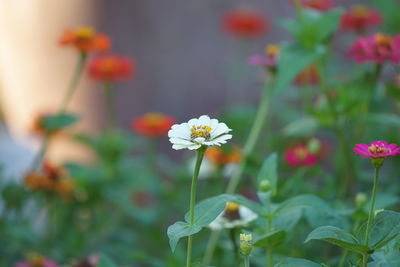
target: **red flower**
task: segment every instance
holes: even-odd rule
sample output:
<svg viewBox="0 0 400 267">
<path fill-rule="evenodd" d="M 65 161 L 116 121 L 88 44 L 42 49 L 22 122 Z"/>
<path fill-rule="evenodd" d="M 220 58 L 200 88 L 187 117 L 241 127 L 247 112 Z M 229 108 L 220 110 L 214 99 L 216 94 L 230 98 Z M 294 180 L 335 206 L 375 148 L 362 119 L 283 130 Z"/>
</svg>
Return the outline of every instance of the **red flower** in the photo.
<svg viewBox="0 0 400 267">
<path fill-rule="evenodd" d="M 371 36 L 358 38 L 351 46 L 348 53 L 351 58 L 355 59 L 358 63 L 371 62 L 382 64 L 386 61 L 391 61 L 396 64 L 400 63 L 400 35 L 398 35 L 394 38 L 388 35 L 377 33 Z"/>
<path fill-rule="evenodd" d="M 230 11 L 226 12 L 223 16 L 221 21 L 221 25 L 224 31 L 234 36 L 244 38 L 253 38 L 258 37 L 265 33 L 267 29 L 267 20 L 266 16 L 262 13 L 252 9 L 244 8 L 240 8 Z"/>
<path fill-rule="evenodd" d="M 60 40 L 60 44 L 62 45 L 75 47 L 78 51 L 83 53 L 94 52 L 99 52 L 106 51 L 111 48 L 111 43 L 110 39 L 107 35 L 103 34 L 96 34 L 92 28 L 88 27 L 81 27 L 74 30 L 66 29 L 63 35 Z"/>
<path fill-rule="evenodd" d="M 329 0 L 300 0 L 300 5 L 303 7 L 305 7 L 321 11 L 326 11 L 334 7 L 334 5 L 333 1 Z"/>
<path fill-rule="evenodd" d="M 354 149 L 357 155 L 361 155 L 361 158 L 382 158 L 395 156 L 399 154 L 400 154 L 400 146 L 399 148 L 397 144 L 388 144 L 387 142 L 383 141 L 374 141 L 376 142 L 372 142 L 370 145 L 364 144 L 356 144 L 356 146 Z"/>
<path fill-rule="evenodd" d="M 311 152 L 307 146 L 303 145 L 298 145 L 294 147 L 287 150 L 284 157 L 287 164 L 294 167 L 303 166 L 312 166 L 316 164 L 317 162 L 317 155 Z"/>
<path fill-rule="evenodd" d="M 341 27 L 343 30 L 354 31 L 360 33 L 365 32 L 366 29 L 373 26 L 379 25 L 382 21 L 381 15 L 378 11 L 374 10 L 362 5 L 356 5 L 351 7 L 346 13 L 344 13 L 341 19 Z"/>
<path fill-rule="evenodd" d="M 163 136 L 166 136 L 172 125 L 176 123 L 175 118 L 159 113 L 148 113 L 134 119 L 131 126 L 132 130 L 141 135 L 152 138 Z"/>
<path fill-rule="evenodd" d="M 98 56 L 92 59 L 88 66 L 89 75 L 96 80 L 100 80 L 104 82 L 113 82 L 126 80 L 132 77 L 135 71 L 135 65 L 133 60 L 128 57 L 121 56 L 109 54 L 105 55 Z"/>
<path fill-rule="evenodd" d="M 293 83 L 294 84 L 298 86 L 316 85 L 319 84 L 320 78 L 316 68 L 314 65 L 312 65 L 310 66 L 298 74 Z"/>
</svg>

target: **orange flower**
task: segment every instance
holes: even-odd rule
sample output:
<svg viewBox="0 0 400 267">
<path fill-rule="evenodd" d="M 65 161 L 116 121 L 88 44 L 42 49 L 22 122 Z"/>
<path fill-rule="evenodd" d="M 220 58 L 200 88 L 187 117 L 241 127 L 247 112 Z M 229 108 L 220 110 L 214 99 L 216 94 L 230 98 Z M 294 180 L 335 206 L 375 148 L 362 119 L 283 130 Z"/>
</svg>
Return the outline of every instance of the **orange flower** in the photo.
<svg viewBox="0 0 400 267">
<path fill-rule="evenodd" d="M 67 176 L 65 170 L 62 168 L 51 165 L 49 162 L 45 161 L 43 165 L 42 170 L 38 171 L 31 171 L 26 174 L 24 178 L 24 184 L 29 188 L 33 190 L 57 193 L 64 196 L 69 196 L 75 186 L 73 180 Z"/>
<path fill-rule="evenodd" d="M 114 82 L 119 81 L 126 80 L 132 77 L 135 71 L 135 66 L 134 62 L 131 58 L 127 57 L 109 54 L 110 55 L 103 55 L 93 58 L 88 67 L 89 75 L 96 80 L 100 80 L 104 82 Z"/>
<path fill-rule="evenodd" d="M 205 153 L 205 157 L 211 162 L 219 166 L 223 166 L 227 164 L 234 163 L 238 163 L 242 160 L 242 156 L 240 148 L 236 147 L 228 147 L 228 149 L 214 146 L 207 149 Z"/>
<path fill-rule="evenodd" d="M 253 38 L 258 37 L 265 33 L 267 29 L 267 19 L 265 15 L 259 11 L 247 8 L 240 8 L 227 12 L 223 15 L 221 23 L 223 30 L 230 34 L 234 36 L 245 38 Z"/>
<path fill-rule="evenodd" d="M 371 9 L 362 5 L 353 5 L 341 18 L 341 28 L 345 30 L 354 31 L 360 33 L 365 32 L 369 27 L 376 26 L 382 23 L 382 18 L 378 10 Z"/>
<path fill-rule="evenodd" d="M 141 135 L 152 138 L 163 136 L 166 136 L 172 125 L 176 123 L 176 121 L 173 117 L 159 113 L 147 113 L 143 115 L 134 119 L 131 125 L 132 130 Z"/>
<path fill-rule="evenodd" d="M 300 86 L 315 85 L 319 84 L 320 78 L 317 70 L 315 66 L 313 65 L 311 65 L 305 69 L 297 75 L 297 76 L 293 82 L 295 85 Z"/>
<path fill-rule="evenodd" d="M 75 30 L 67 29 L 64 32 L 64 33 L 59 42 L 62 45 L 75 47 L 78 51 L 83 53 L 94 52 L 100 52 L 109 50 L 111 46 L 111 42 L 108 36 L 104 34 L 97 34 L 92 27 L 80 27 Z"/>
</svg>

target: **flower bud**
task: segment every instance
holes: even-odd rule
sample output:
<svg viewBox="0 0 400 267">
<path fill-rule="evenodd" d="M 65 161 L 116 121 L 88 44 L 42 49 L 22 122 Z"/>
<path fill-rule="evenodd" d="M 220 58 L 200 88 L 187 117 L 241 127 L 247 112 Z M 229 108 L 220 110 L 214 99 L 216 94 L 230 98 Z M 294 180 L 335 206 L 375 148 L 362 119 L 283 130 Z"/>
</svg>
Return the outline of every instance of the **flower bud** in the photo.
<svg viewBox="0 0 400 267">
<path fill-rule="evenodd" d="M 385 158 L 386 157 L 381 157 L 377 158 L 371 158 L 371 161 L 376 169 L 378 169 L 383 165 Z"/>
<path fill-rule="evenodd" d="M 360 192 L 356 194 L 355 200 L 356 206 L 357 208 L 361 208 L 366 204 L 367 200 L 367 195 L 364 193 Z"/>
<path fill-rule="evenodd" d="M 316 154 L 320 151 L 321 147 L 321 143 L 317 138 L 313 138 L 308 141 L 307 147 L 310 153 L 315 154 Z"/>
<path fill-rule="evenodd" d="M 242 233 L 241 235 L 240 233 L 240 251 L 242 255 L 246 256 L 250 254 L 252 250 L 252 234 L 246 234 Z"/>
<path fill-rule="evenodd" d="M 269 180 L 262 180 L 259 185 L 260 191 L 263 192 L 267 192 L 271 190 L 271 185 Z"/>
<path fill-rule="evenodd" d="M 376 215 L 379 214 L 379 213 L 384 211 L 384 209 L 377 209 L 379 210 L 374 210 L 374 216 L 378 216 Z"/>
</svg>

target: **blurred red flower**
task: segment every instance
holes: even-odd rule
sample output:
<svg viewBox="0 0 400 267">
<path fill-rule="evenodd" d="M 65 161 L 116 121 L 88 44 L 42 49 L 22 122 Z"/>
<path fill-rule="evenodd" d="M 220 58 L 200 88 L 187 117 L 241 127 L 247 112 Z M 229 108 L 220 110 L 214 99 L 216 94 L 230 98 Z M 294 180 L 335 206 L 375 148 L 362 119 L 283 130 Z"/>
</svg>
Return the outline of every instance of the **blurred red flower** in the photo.
<svg viewBox="0 0 400 267">
<path fill-rule="evenodd" d="M 144 136 L 148 137 L 153 138 L 164 136 L 166 136 L 172 125 L 176 123 L 176 121 L 173 117 L 159 113 L 147 113 L 143 115 L 134 119 L 131 125 L 132 130 L 137 133 Z"/>
<path fill-rule="evenodd" d="M 317 70 L 315 66 L 313 64 L 306 68 L 306 69 L 299 73 L 293 82 L 294 85 L 300 86 L 315 85 L 319 84 L 320 80 L 320 78 Z"/>
<path fill-rule="evenodd" d="M 42 256 L 35 253 L 31 253 L 29 254 L 28 254 L 25 261 L 18 262 L 13 266 L 16 267 L 59 267 L 59 265 L 55 262 Z"/>
<path fill-rule="evenodd" d="M 239 163 L 242 159 L 242 153 L 240 148 L 235 146 L 229 147 L 230 146 L 222 147 L 224 148 L 215 146 L 207 149 L 205 153 L 205 157 L 211 162 L 217 165 L 218 166 L 225 166 L 223 165 L 234 163 L 232 164 Z"/>
<path fill-rule="evenodd" d="M 60 44 L 66 46 L 71 46 L 75 48 L 80 52 L 84 53 L 93 52 L 101 52 L 109 50 L 111 46 L 111 42 L 109 37 L 104 34 L 99 34 L 95 32 L 93 28 L 89 27 L 80 27 L 75 30 L 66 29 L 60 40 Z"/>
<path fill-rule="evenodd" d="M 267 17 L 262 13 L 256 10 L 248 8 L 239 8 L 227 12 L 222 16 L 221 25 L 223 30 L 228 33 L 236 37 L 245 38 L 253 38 L 258 37 L 262 35 L 266 32 L 268 24 Z"/>
<path fill-rule="evenodd" d="M 309 8 L 321 11 L 326 11 L 334 7 L 334 5 L 333 1 L 329 0 L 300 0 L 299 4 L 303 7 Z"/>
<path fill-rule="evenodd" d="M 286 151 L 284 157 L 287 164 L 293 167 L 306 166 L 312 166 L 316 164 L 317 162 L 317 154 L 311 152 L 309 148 L 306 146 L 301 144 L 291 148 Z"/>
<path fill-rule="evenodd" d="M 341 29 L 350 31 L 354 31 L 360 33 L 364 32 L 370 27 L 379 25 L 382 21 L 382 18 L 379 12 L 376 10 L 371 9 L 363 5 L 354 5 L 346 12 L 345 12 L 341 18 Z"/>
<path fill-rule="evenodd" d="M 400 63 L 400 35 L 398 35 L 394 38 L 385 34 L 377 33 L 373 35 L 366 37 L 360 37 L 351 45 L 348 53 L 351 58 L 355 59 L 357 63 L 372 62 L 382 64 L 386 61 L 391 61 L 396 64 Z"/>
<path fill-rule="evenodd" d="M 110 54 L 105 55 L 101 55 L 97 56 L 90 61 L 88 67 L 89 75 L 94 79 L 99 80 L 105 82 L 114 82 L 127 80 L 133 76 L 135 71 L 135 64 L 133 60 L 128 57 Z"/>
</svg>

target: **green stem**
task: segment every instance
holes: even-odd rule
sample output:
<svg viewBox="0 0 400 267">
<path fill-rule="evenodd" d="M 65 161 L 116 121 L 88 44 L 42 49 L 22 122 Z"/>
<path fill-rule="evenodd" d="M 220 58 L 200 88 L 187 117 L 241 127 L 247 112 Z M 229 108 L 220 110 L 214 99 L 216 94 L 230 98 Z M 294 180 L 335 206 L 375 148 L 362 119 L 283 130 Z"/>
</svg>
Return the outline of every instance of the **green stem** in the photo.
<svg viewBox="0 0 400 267">
<path fill-rule="evenodd" d="M 65 94 L 60 106 L 59 112 L 60 114 L 64 112 L 65 112 L 76 89 L 83 72 L 87 57 L 87 53 L 80 53 L 79 56 L 78 62 L 77 64 L 70 83 L 66 90 L 66 94 Z"/>
<path fill-rule="evenodd" d="M 108 120 L 108 127 L 111 129 L 115 128 L 116 124 L 116 116 L 115 97 L 115 91 L 114 84 L 110 82 L 105 82 L 104 85 L 105 98 Z"/>
<path fill-rule="evenodd" d="M 148 142 L 147 157 L 148 165 L 151 170 L 156 170 L 157 164 L 157 139 L 153 138 L 148 138 Z"/>
<path fill-rule="evenodd" d="M 267 222 L 267 233 L 271 232 L 272 228 L 272 223 L 273 221 L 271 213 L 272 213 L 271 206 L 271 196 L 270 194 L 268 195 L 267 204 L 268 215 Z M 273 248 L 271 247 L 267 247 L 267 266 L 269 267 L 273 267 Z"/>
<path fill-rule="evenodd" d="M 379 175 L 379 169 L 381 168 L 375 168 L 375 172 L 374 179 L 372 194 L 371 204 L 369 212 L 367 226 L 365 236 L 365 245 L 368 246 L 369 236 L 370 231 L 373 218 L 374 207 L 375 203 L 377 188 L 378 181 Z"/>
<path fill-rule="evenodd" d="M 215 248 L 217 244 L 219 238 L 220 230 L 212 230 L 210 237 L 207 244 L 206 251 L 203 257 L 203 261 L 202 261 L 204 265 L 208 266 L 211 262 Z"/>
<path fill-rule="evenodd" d="M 236 233 L 235 228 L 233 228 L 229 230 L 230 239 L 232 244 L 232 248 L 234 252 L 234 254 L 236 258 L 236 259 L 240 260 L 239 257 L 239 251 L 236 241 L 236 237 L 235 239 Z"/>
<path fill-rule="evenodd" d="M 203 159 L 204 153 L 207 147 L 203 146 L 204 147 L 200 147 L 197 151 L 197 158 L 192 181 L 190 199 L 189 223 L 190 227 L 194 225 L 194 212 L 196 197 L 196 190 L 197 186 L 200 167 Z M 188 238 L 187 255 L 186 267 L 191 267 L 192 244 L 192 236 L 191 234 Z"/>
<path fill-rule="evenodd" d="M 74 71 L 73 75 L 69 84 L 66 90 L 65 94 L 58 110 L 58 114 L 64 113 L 68 106 L 72 97 L 74 92 L 75 92 L 84 69 L 87 57 L 87 53 L 80 53 L 79 58 Z M 32 165 L 32 169 L 38 169 L 47 151 L 49 144 L 50 139 L 52 135 L 51 133 L 47 133 L 44 137 L 42 144 L 37 155 L 34 160 Z"/>
<path fill-rule="evenodd" d="M 348 254 L 348 250 L 344 250 L 338 266 L 341 267 L 345 266 L 344 265 Z"/>
<path fill-rule="evenodd" d="M 260 105 L 248 137 L 245 143 L 243 150 L 244 158 L 239 165 L 237 170 L 232 178 L 229 182 L 226 192 L 229 194 L 231 194 L 235 192 L 244 171 L 248 157 L 250 156 L 253 151 L 262 129 L 266 118 L 269 106 L 269 89 L 266 83 L 263 89 L 263 93 Z"/>
<path fill-rule="evenodd" d="M 250 258 L 248 255 L 244 257 L 244 267 L 250 267 Z"/>
<path fill-rule="evenodd" d="M 368 254 L 367 253 L 363 253 L 362 255 L 363 267 L 367 267 L 368 263 Z"/>
</svg>

